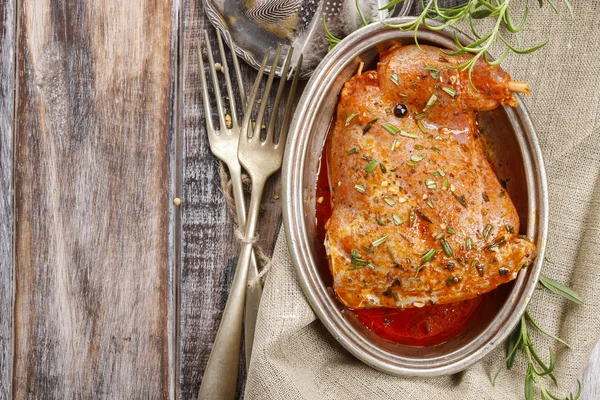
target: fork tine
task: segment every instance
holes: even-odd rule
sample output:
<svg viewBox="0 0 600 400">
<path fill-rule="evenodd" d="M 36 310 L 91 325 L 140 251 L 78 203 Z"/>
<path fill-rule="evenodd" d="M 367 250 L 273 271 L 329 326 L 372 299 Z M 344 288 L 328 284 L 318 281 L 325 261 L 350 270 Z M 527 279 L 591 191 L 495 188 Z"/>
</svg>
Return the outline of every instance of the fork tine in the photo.
<svg viewBox="0 0 600 400">
<path fill-rule="evenodd" d="M 210 69 L 216 99 L 218 115 L 220 123 L 220 129 L 223 133 L 227 128 L 223 108 L 220 89 L 219 88 L 218 80 L 215 68 L 214 60 L 212 54 L 212 49 L 210 45 L 208 34 L 206 30 L 204 30 L 205 40 L 207 51 L 209 63 L 209 71 Z"/>
<path fill-rule="evenodd" d="M 301 68 L 303 59 L 303 54 L 300 54 L 298 62 L 293 72 L 294 75 L 291 87 L 289 92 L 280 134 L 279 140 L 276 146 L 285 145 L 286 140 L 289 129 L 289 125 L 293 109 L 293 105 L 295 98 L 295 94 L 297 87 Z"/>
<path fill-rule="evenodd" d="M 246 98 L 245 91 L 240 68 L 236 51 L 236 47 L 229 31 L 226 31 L 227 38 L 229 39 L 230 46 L 232 53 L 232 58 L 235 72 L 242 105 L 242 110 L 245 114 L 246 106 Z"/>
<path fill-rule="evenodd" d="M 217 36 L 220 53 L 225 76 L 227 91 L 229 99 L 230 110 L 230 114 L 232 118 L 232 126 L 238 126 L 237 111 L 236 104 L 233 92 L 228 66 L 221 35 L 220 30 Z M 235 52 L 233 52 L 233 56 L 235 59 Z"/>
<path fill-rule="evenodd" d="M 271 50 L 269 48 L 266 52 L 251 92 L 249 97 L 246 103 L 246 108 L 247 112 L 244 112 L 244 117 L 241 130 L 241 137 L 245 136 L 246 139 L 250 138 L 247 134 L 252 130 L 249 129 L 250 125 L 251 116 L 262 78 Z"/>
<path fill-rule="evenodd" d="M 199 40 L 197 40 L 197 47 L 199 62 L 199 72 L 202 90 L 202 95 L 206 125 L 207 130 L 209 135 L 215 134 L 214 126 L 212 119 L 212 114 L 210 106 L 209 96 L 204 67 L 202 52 L 202 48 Z"/>
<path fill-rule="evenodd" d="M 284 64 L 281 71 L 281 77 L 279 85 L 275 99 L 273 104 L 273 108 L 269 122 L 267 130 L 267 134 L 266 141 L 272 141 L 275 128 L 275 122 L 277 118 L 278 110 L 281 98 L 285 87 L 287 82 L 287 75 L 293 52 L 293 47 L 290 47 Z"/>
<path fill-rule="evenodd" d="M 281 53 L 282 47 L 283 46 L 279 45 L 271 67 L 271 69 L 263 94 L 260 107 L 256 119 L 256 123 L 254 129 L 253 137 L 260 138 L 260 134 L 262 122 L 266 108 L 268 97 L 270 92 L 277 67 Z"/>
</svg>

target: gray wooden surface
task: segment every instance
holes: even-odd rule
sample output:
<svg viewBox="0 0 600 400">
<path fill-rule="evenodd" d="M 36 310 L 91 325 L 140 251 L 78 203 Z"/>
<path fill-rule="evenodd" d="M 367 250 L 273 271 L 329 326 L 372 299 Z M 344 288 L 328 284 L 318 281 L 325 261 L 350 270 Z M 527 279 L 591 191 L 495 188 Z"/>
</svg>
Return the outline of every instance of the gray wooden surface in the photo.
<svg viewBox="0 0 600 400">
<path fill-rule="evenodd" d="M 215 33 L 204 17 L 199 0 L 150 1 L 0 0 L 0 398 L 195 398 L 225 302 L 238 248 L 220 187 L 217 163 L 209 150 L 199 89 L 196 40 L 206 28 L 216 50 Z M 261 246 L 271 251 L 280 226 L 281 214 L 278 179 L 272 180 L 265 192 L 259 232 Z M 597 346 L 583 377 L 585 399 L 600 399 L 600 346 Z M 247 87 L 256 75 L 247 65 L 241 65 Z M 174 195 L 182 198 L 182 207 L 174 208 L 171 202 Z M 16 211 L 16 230 L 13 236 L 13 207 Z M 238 391 L 243 391 L 243 370 Z M 16 109 L 12 91 L 17 88 Z M 13 173 L 17 189 L 13 197 Z"/>
<path fill-rule="evenodd" d="M 13 222 L 12 185 L 13 167 L 12 162 L 13 144 L 14 74 L 14 38 L 15 0 L 2 0 L 0 4 L 0 400 L 8 399 L 12 370 L 12 325 L 13 261 L 13 251 L 12 228 Z"/>
</svg>

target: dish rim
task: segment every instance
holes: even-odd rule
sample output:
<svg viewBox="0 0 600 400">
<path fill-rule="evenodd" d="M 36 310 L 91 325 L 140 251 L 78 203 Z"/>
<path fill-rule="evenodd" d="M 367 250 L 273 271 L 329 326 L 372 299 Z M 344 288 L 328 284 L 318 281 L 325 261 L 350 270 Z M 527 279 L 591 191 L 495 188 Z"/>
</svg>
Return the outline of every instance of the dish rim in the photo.
<svg viewBox="0 0 600 400">
<path fill-rule="evenodd" d="M 361 44 L 366 40 L 373 39 L 370 48 L 388 39 L 385 35 L 391 31 L 398 32 L 398 39 L 408 34 L 380 24 L 372 24 L 356 31 L 343 40 L 326 56 L 315 70 L 305 89 L 299 102 L 291 125 L 284 158 L 282 177 L 283 220 L 288 247 L 301 287 L 314 312 L 337 341 L 357 358 L 374 368 L 393 375 L 404 376 L 434 377 L 459 372 L 481 359 L 506 338 L 518 323 L 535 290 L 543 262 L 547 238 L 548 220 L 548 193 L 545 169 L 541 152 L 533 124 L 521 99 L 517 95 L 518 107 L 504 107 L 521 151 L 526 181 L 528 208 L 527 235 L 534 238 L 538 251 L 534 265 L 521 271 L 514 283 L 520 291 L 513 290 L 506 303 L 497 313 L 486 328 L 473 340 L 451 353 L 423 360 L 403 357 L 390 353 L 375 345 L 362 335 L 356 335 L 351 325 L 337 308 L 332 304 L 326 288 L 316 273 L 316 268 L 304 265 L 316 265 L 311 253 L 304 217 L 305 196 L 302 181 L 310 134 L 303 134 L 311 129 L 326 92 L 334 83 L 336 78 L 353 59 L 366 50 Z M 440 31 L 418 30 L 418 38 L 425 42 L 443 42 L 445 47 L 450 47 L 455 33 L 462 42 L 470 40 L 467 36 L 455 29 L 447 28 Z M 387 20 L 390 25 L 411 21 L 414 17 L 399 17 Z M 460 359 L 448 360 L 449 356 L 462 351 L 464 355 Z M 380 37 L 378 42 L 372 37 Z M 434 26 L 436 21 L 429 21 Z"/>
</svg>

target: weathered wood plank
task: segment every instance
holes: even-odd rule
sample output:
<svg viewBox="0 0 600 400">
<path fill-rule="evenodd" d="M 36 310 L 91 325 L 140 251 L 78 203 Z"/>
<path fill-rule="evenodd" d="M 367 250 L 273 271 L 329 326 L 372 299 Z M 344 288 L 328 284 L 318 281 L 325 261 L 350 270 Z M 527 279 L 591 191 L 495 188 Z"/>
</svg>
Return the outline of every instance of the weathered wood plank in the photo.
<svg viewBox="0 0 600 400">
<path fill-rule="evenodd" d="M 229 215 L 221 190 L 217 162 L 210 150 L 205 128 L 204 111 L 201 103 L 196 44 L 204 28 L 208 30 L 213 50 L 217 50 L 216 33 L 204 15 L 201 0 L 185 0 L 182 5 L 182 37 L 181 76 L 183 156 L 183 181 L 181 294 L 180 327 L 181 331 L 180 376 L 180 396 L 185 399 L 195 398 L 222 314 L 236 263 L 239 246 L 233 235 L 233 222 Z M 260 216 L 259 231 L 259 245 L 271 252 L 281 223 L 281 200 L 275 198 L 280 192 L 279 178 L 270 180 L 263 197 L 264 211 Z M 251 87 L 257 73 L 241 61 L 242 72 L 246 88 Z M 238 395 L 243 391 L 244 375 L 241 367 L 238 391 Z"/>
<path fill-rule="evenodd" d="M 15 165 L 16 248 L 15 343 L 13 389 L 15 398 L 173 398 L 170 332 L 171 273 L 169 269 L 170 163 L 169 147 L 172 130 L 173 81 L 177 26 L 174 26 L 176 7 L 171 1 L 127 0 L 22 0 L 18 14 L 18 80 Z"/>
<path fill-rule="evenodd" d="M 0 399 L 8 399 L 11 393 L 12 353 L 12 316 L 13 274 L 13 205 L 12 201 L 13 189 L 13 167 L 12 163 L 13 149 L 14 71 L 15 2 L 11 0 L 5 0 L 0 3 Z"/>
</svg>

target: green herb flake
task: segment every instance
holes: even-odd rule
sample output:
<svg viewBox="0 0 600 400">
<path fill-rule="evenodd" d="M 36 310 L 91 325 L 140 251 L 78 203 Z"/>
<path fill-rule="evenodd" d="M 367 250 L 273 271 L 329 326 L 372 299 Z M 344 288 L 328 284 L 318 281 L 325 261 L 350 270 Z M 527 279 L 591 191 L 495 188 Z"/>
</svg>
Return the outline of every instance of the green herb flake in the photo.
<svg viewBox="0 0 600 400">
<path fill-rule="evenodd" d="M 447 233 L 450 234 L 456 234 L 456 232 L 454 228 L 452 227 L 448 227 L 447 229 Z"/>
<path fill-rule="evenodd" d="M 400 130 L 400 135 L 404 137 L 412 138 L 416 139 L 420 138 L 420 136 L 403 130 Z"/>
<path fill-rule="evenodd" d="M 450 257 L 453 256 L 453 252 L 451 247 L 449 243 L 444 239 L 442 239 L 440 243 L 441 243 L 443 249 L 446 254 L 446 255 Z"/>
<path fill-rule="evenodd" d="M 447 93 L 447 94 L 453 98 L 457 95 L 457 91 L 455 89 L 448 87 L 442 87 L 442 90 Z"/>
<path fill-rule="evenodd" d="M 426 129 L 420 120 L 417 120 L 417 125 L 419 128 L 423 133 L 427 133 L 427 130 Z"/>
<path fill-rule="evenodd" d="M 427 113 L 425 112 L 421 112 L 423 113 L 416 114 L 414 118 L 418 121 L 425 118 L 426 116 L 427 118 Z"/>
<path fill-rule="evenodd" d="M 391 149 L 393 152 L 398 145 L 399 145 L 399 141 L 396 139 L 394 139 L 392 143 Z"/>
<path fill-rule="evenodd" d="M 393 206 L 395 205 L 395 201 L 391 199 L 386 197 L 385 199 L 384 197 L 384 200 L 388 205 Z"/>
<path fill-rule="evenodd" d="M 380 238 L 374 241 L 372 244 L 373 247 L 377 247 L 382 244 L 388 239 L 390 235 L 388 233 Z"/>
<path fill-rule="evenodd" d="M 487 242 L 493 228 L 493 226 L 489 224 L 486 224 L 483 231 L 483 237 L 486 242 Z"/>
<path fill-rule="evenodd" d="M 412 227 L 413 227 L 416 219 L 416 210 L 413 206 L 410 210 L 409 215 L 409 226 Z"/>
<path fill-rule="evenodd" d="M 410 159 L 414 162 L 419 162 L 426 158 L 426 154 L 424 153 L 420 155 L 412 155 Z"/>
<path fill-rule="evenodd" d="M 453 196 L 463 207 L 468 208 L 468 205 L 464 197 L 464 196 L 460 195 L 462 196 L 457 195 L 455 192 L 451 192 Z"/>
<path fill-rule="evenodd" d="M 434 248 L 431 248 L 421 256 L 422 263 L 425 263 L 431 261 L 435 256 L 436 252 Z"/>
<path fill-rule="evenodd" d="M 373 160 L 371 160 L 364 168 L 364 170 L 368 173 L 370 173 L 374 171 L 375 169 L 379 164 L 377 161 Z"/>
<path fill-rule="evenodd" d="M 395 72 L 391 74 L 389 78 L 396 86 L 400 86 L 399 77 Z"/>
<path fill-rule="evenodd" d="M 376 216 L 376 221 L 378 225 L 383 226 L 385 225 L 385 222 L 380 219 L 377 217 Z"/>
<path fill-rule="evenodd" d="M 407 162 L 406 164 L 411 167 L 415 167 L 417 165 L 416 163 L 411 161 L 412 162 Z"/>
<path fill-rule="evenodd" d="M 429 109 L 434 106 L 437 100 L 437 96 L 434 94 L 432 94 L 423 110 L 423 112 L 425 112 Z"/>
<path fill-rule="evenodd" d="M 505 236 L 501 236 L 493 242 L 487 246 L 486 246 L 485 250 L 489 252 L 491 252 L 495 249 L 507 243 Z"/>
<path fill-rule="evenodd" d="M 513 234 L 515 233 L 514 227 L 511 225 L 507 225 L 509 224 L 505 225 L 505 228 L 508 233 Z"/>
<path fill-rule="evenodd" d="M 444 238 L 445 236 L 446 235 L 442 232 L 438 233 L 434 238 L 435 241 L 436 239 L 436 241 Z"/>
<path fill-rule="evenodd" d="M 349 151 L 348 149 L 347 155 L 351 155 L 357 153 L 358 151 L 359 150 L 355 147 L 351 148 Z"/>
<path fill-rule="evenodd" d="M 431 151 L 432 150 L 438 153 L 441 153 L 441 150 L 439 148 L 435 147 L 431 147 Z"/>
<path fill-rule="evenodd" d="M 366 189 L 364 185 L 360 184 L 356 184 L 358 185 L 355 185 L 355 189 L 359 192 L 364 194 L 365 192 L 366 194 Z"/>
<path fill-rule="evenodd" d="M 392 217 L 393 220 L 395 225 L 399 225 L 403 224 L 403 222 L 402 218 L 397 215 L 398 214 L 393 214 Z"/>
<path fill-rule="evenodd" d="M 358 113 L 353 113 L 351 114 L 346 118 L 345 123 L 348 125 L 352 119 L 359 115 Z"/>
<path fill-rule="evenodd" d="M 434 207 L 434 205 L 431 199 L 427 198 L 429 199 L 426 199 L 426 203 L 429 207 L 433 209 Z"/>
<path fill-rule="evenodd" d="M 366 134 L 378 120 L 378 118 L 375 118 L 367 123 L 363 130 L 363 134 Z"/>
<path fill-rule="evenodd" d="M 467 237 L 465 241 L 465 246 L 466 250 L 470 250 L 473 249 L 473 242 L 471 238 L 472 237 Z"/>
<path fill-rule="evenodd" d="M 429 66 L 427 66 L 426 65 L 425 70 L 429 72 L 430 76 L 434 79 L 438 79 L 440 77 L 440 73 L 439 69 Z"/>
<path fill-rule="evenodd" d="M 393 135 L 397 135 L 400 130 L 400 129 L 393 125 L 389 123 L 382 124 L 382 126 L 386 131 L 387 131 Z"/>
<path fill-rule="evenodd" d="M 436 182 L 432 179 L 429 178 L 425 180 L 425 183 L 428 189 L 436 189 L 437 187 Z"/>
</svg>

